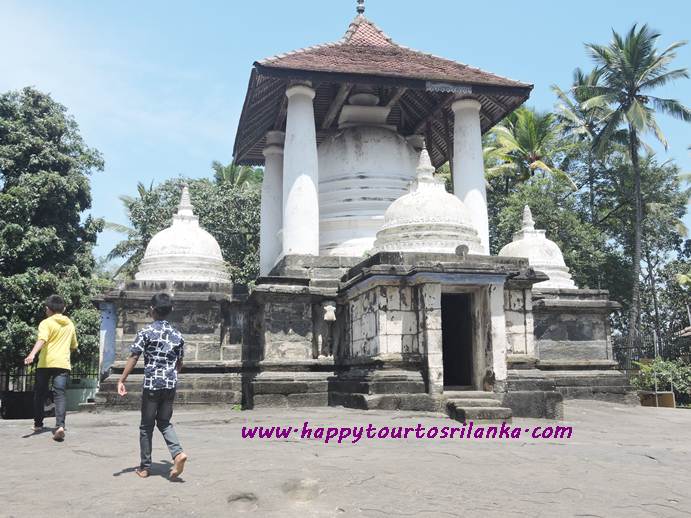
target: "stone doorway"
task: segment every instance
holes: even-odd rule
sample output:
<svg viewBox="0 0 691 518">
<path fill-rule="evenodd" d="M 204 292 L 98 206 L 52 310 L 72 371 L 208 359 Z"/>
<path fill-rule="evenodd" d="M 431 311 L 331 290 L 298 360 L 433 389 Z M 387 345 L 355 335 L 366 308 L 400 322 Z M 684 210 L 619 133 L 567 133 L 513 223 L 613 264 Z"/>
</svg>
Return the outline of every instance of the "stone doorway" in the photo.
<svg viewBox="0 0 691 518">
<path fill-rule="evenodd" d="M 445 388 L 458 387 L 468 388 L 473 386 L 473 338 L 472 305 L 471 295 L 466 293 L 446 293 L 441 296 L 442 319 L 442 344 L 443 378 Z"/>
</svg>

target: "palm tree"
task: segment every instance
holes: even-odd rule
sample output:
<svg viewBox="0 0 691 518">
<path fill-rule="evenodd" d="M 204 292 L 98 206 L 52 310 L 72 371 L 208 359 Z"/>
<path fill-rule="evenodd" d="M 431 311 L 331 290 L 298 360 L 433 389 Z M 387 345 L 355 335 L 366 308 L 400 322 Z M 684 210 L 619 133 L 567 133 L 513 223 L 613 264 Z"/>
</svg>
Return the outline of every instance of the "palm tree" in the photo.
<svg viewBox="0 0 691 518">
<path fill-rule="evenodd" d="M 586 75 L 579 67 L 574 70 L 572 86 L 567 93 L 562 90 L 556 85 L 552 85 L 552 90 L 557 96 L 559 101 L 556 106 L 556 111 L 562 130 L 567 135 L 578 141 L 589 143 L 586 160 L 587 160 L 587 167 L 589 198 L 589 207 L 591 222 L 596 222 L 595 207 L 595 166 L 596 156 L 592 144 L 597 134 L 601 129 L 603 120 L 609 115 L 608 105 L 604 103 L 586 103 L 591 100 L 590 87 L 600 86 L 599 84 L 602 74 L 601 69 L 595 69 Z"/>
<path fill-rule="evenodd" d="M 225 166 L 218 161 L 213 161 L 211 166 L 214 171 L 214 175 L 217 182 L 222 183 L 227 183 L 234 187 L 242 189 L 256 188 L 261 184 L 262 178 L 262 173 L 261 169 L 248 166 L 241 166 L 232 162 Z"/>
<path fill-rule="evenodd" d="M 112 222 L 105 222 L 105 228 L 125 235 L 126 239 L 119 241 L 106 256 L 106 260 L 111 261 L 115 259 L 125 259 L 124 263 L 115 271 L 114 278 L 123 273 L 126 275 L 131 274 L 134 266 L 139 263 L 144 250 L 151 237 L 151 232 L 146 231 L 140 232 L 133 228 L 128 226 Z M 131 220 L 131 211 L 137 199 L 133 197 L 122 194 L 119 198 L 123 205 L 129 220 Z M 148 189 L 140 182 L 137 183 L 137 189 L 140 200 L 144 200 L 153 192 L 153 181 Z"/>
<path fill-rule="evenodd" d="M 601 85 L 583 87 L 584 94 L 591 97 L 585 106 L 607 103 L 612 109 L 603 122 L 603 127 L 594 140 L 593 145 L 598 152 L 602 151 L 616 131 L 622 126 L 626 126 L 628 133 L 628 151 L 634 177 L 634 203 L 635 207 L 633 273 L 633 285 L 628 342 L 632 345 L 638 333 L 640 322 L 640 290 L 642 214 L 641 185 L 641 169 L 639 161 L 639 149 L 641 145 L 641 135 L 649 131 L 667 148 L 667 142 L 655 119 L 655 110 L 691 123 L 691 111 L 676 100 L 651 96 L 649 92 L 674 80 L 688 77 L 688 71 L 683 68 L 669 70 L 669 66 L 676 55 L 675 50 L 686 43 L 677 41 L 661 52 L 657 51 L 656 44 L 660 34 L 650 29 L 645 25 L 639 28 L 635 24 L 624 37 L 613 31 L 613 41 L 607 46 L 592 44 L 585 45 L 602 74 Z"/>
<path fill-rule="evenodd" d="M 504 176 L 507 192 L 511 178 L 516 182 L 523 182 L 530 178 L 538 171 L 565 180 L 575 189 L 575 184 L 565 172 L 555 166 L 553 162 L 558 155 L 566 150 L 564 145 L 559 138 L 559 133 L 555 117 L 550 113 L 540 113 L 532 109 L 522 107 L 513 112 L 491 131 L 494 142 L 491 147 L 485 149 L 485 161 L 496 163 L 485 171 L 488 178 Z"/>
</svg>

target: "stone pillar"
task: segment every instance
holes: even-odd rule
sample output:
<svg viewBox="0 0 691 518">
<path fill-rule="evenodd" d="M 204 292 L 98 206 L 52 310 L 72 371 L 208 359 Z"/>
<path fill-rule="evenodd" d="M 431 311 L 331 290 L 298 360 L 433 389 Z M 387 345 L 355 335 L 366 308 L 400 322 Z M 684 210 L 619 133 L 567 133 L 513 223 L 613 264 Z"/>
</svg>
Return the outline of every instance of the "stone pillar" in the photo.
<svg viewBox="0 0 691 518">
<path fill-rule="evenodd" d="M 424 324 L 421 333 L 424 344 L 422 350 L 426 364 L 428 379 L 428 394 L 439 394 L 443 392 L 444 384 L 441 318 L 441 284 L 422 284 L 419 290 L 419 301 L 421 308 L 421 320 Z"/>
<path fill-rule="evenodd" d="M 288 99 L 283 174 L 283 255 L 319 255 L 319 249 L 318 164 L 313 99 L 316 93 L 311 87 L 301 84 L 291 86 L 285 91 Z"/>
<path fill-rule="evenodd" d="M 453 178 L 455 194 L 465 204 L 469 211 L 485 252 L 489 255 L 489 232 L 482 144 L 481 137 L 480 112 L 481 104 L 473 99 L 460 99 L 451 104 L 454 115 L 454 137 Z"/>
<path fill-rule="evenodd" d="M 489 289 L 490 329 L 491 349 L 491 362 L 490 366 L 494 372 L 495 381 L 502 381 L 507 379 L 507 367 L 506 363 L 507 345 L 506 325 L 504 307 L 504 289 L 503 284 L 490 284 Z"/>
<path fill-rule="evenodd" d="M 285 134 L 279 131 L 269 131 L 266 138 L 267 145 L 263 152 L 265 159 L 265 164 L 261 195 L 260 257 L 260 275 L 264 276 L 268 275 L 282 251 L 282 246 L 279 236 L 282 225 L 283 213 L 283 145 Z"/>
</svg>

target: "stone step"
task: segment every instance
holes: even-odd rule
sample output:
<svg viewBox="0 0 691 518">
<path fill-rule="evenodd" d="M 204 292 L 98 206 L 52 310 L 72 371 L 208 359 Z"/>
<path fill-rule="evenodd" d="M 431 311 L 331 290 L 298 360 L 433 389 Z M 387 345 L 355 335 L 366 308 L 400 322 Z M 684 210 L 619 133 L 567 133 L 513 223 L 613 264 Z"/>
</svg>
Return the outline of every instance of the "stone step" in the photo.
<svg viewBox="0 0 691 518">
<path fill-rule="evenodd" d="M 512 417 L 512 412 L 510 408 L 492 406 L 490 407 L 457 407 L 452 404 L 447 407 L 447 413 L 451 418 L 461 422 L 474 421 L 499 421 L 510 422 Z"/>
<path fill-rule="evenodd" d="M 447 400 L 447 405 L 452 404 L 459 408 L 468 407 L 501 407 L 501 402 L 495 399 L 479 398 L 455 398 Z"/>
<path fill-rule="evenodd" d="M 201 404 L 212 405 L 241 404 L 242 400 L 242 395 L 241 391 L 221 390 L 190 390 L 176 389 L 175 405 L 194 405 Z M 120 397 L 114 390 L 99 390 L 97 396 L 99 400 L 96 407 L 101 408 L 105 407 L 115 409 L 137 409 L 141 407 L 141 389 L 139 390 L 128 390 L 128 394 L 124 397 Z"/>
<path fill-rule="evenodd" d="M 480 391 L 472 390 L 445 390 L 442 394 L 445 398 L 452 399 L 494 399 L 497 395 L 493 392 Z"/>
</svg>

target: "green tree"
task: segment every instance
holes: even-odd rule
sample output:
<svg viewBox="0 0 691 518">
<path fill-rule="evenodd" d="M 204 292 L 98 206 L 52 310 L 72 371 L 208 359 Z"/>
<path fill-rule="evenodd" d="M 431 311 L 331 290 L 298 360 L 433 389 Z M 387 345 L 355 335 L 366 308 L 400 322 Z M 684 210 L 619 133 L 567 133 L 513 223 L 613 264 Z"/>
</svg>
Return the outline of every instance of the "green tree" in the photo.
<svg viewBox="0 0 691 518">
<path fill-rule="evenodd" d="M 594 223 L 597 219 L 595 208 L 595 192 L 597 159 L 592 143 L 601 129 L 603 121 L 609 114 L 608 106 L 603 103 L 592 103 L 592 88 L 598 86 L 603 73 L 596 68 L 586 75 L 579 67 L 574 71 L 571 89 L 565 92 L 555 85 L 551 87 L 558 99 L 556 107 L 556 114 L 564 136 L 569 137 L 579 143 L 586 143 L 584 160 L 587 172 L 588 196 L 590 219 Z M 574 146 L 576 151 L 582 149 L 582 146 Z"/>
<path fill-rule="evenodd" d="M 241 189 L 256 189 L 261 185 L 263 176 L 262 169 L 248 166 L 241 166 L 232 162 L 225 166 L 218 161 L 213 161 L 211 166 L 214 172 L 214 176 L 217 182 Z"/>
<path fill-rule="evenodd" d="M 587 86 L 583 89 L 591 98 L 586 105 L 607 103 L 611 108 L 610 114 L 605 118 L 602 130 L 595 138 L 594 146 L 600 152 L 622 125 L 628 130 L 628 149 L 634 183 L 633 187 L 634 217 L 633 231 L 634 237 L 632 279 L 633 288 L 630 309 L 628 341 L 632 344 L 639 332 L 641 303 L 639 282 L 641 270 L 643 215 L 641 191 L 641 171 L 639 156 L 642 135 L 650 130 L 666 148 L 667 142 L 655 119 L 655 110 L 691 123 L 691 111 L 676 100 L 656 97 L 649 92 L 674 80 L 688 77 L 687 69 L 682 68 L 669 70 L 669 66 L 676 55 L 676 49 L 682 46 L 685 42 L 676 42 L 660 53 L 656 47 L 660 34 L 650 29 L 645 25 L 639 28 L 635 24 L 624 37 L 613 31 L 613 41 L 608 45 L 586 44 L 587 48 L 602 74 L 601 86 Z"/>
<path fill-rule="evenodd" d="M 641 326 L 644 331 L 653 331 L 659 341 L 666 330 L 678 327 L 678 308 L 673 304 L 663 304 L 662 293 L 671 289 L 674 280 L 666 269 L 675 253 L 682 260 L 684 240 L 688 233 L 681 219 L 686 212 L 686 202 L 690 193 L 690 189 L 682 189 L 680 185 L 679 168 L 670 161 L 659 165 L 654 156 L 647 156 L 641 162 L 642 177 L 641 183 L 643 207 L 642 264 L 641 301 L 642 305 Z"/>
<path fill-rule="evenodd" d="M 510 185 L 526 181 L 535 175 L 536 171 L 564 180 L 575 190 L 575 185 L 568 175 L 554 164 L 565 154 L 566 147 L 560 138 L 560 134 L 555 116 L 551 113 L 541 113 L 529 108 L 521 107 L 509 115 L 498 125 L 491 130 L 493 139 L 486 150 L 490 156 L 485 156 L 485 160 L 496 163 L 486 170 L 486 176 L 490 179 L 503 176 L 505 184 L 505 192 L 509 191 Z"/>
<path fill-rule="evenodd" d="M 506 244 L 512 241 L 513 234 L 520 229 L 524 205 L 530 205 L 537 228 L 545 229 L 548 238 L 556 242 L 562 250 L 566 264 L 570 269 L 576 283 L 581 287 L 600 288 L 608 288 L 607 281 L 602 274 L 617 266 L 618 260 L 617 254 L 611 249 L 604 234 L 590 223 L 573 196 L 570 183 L 559 178 L 537 177 L 530 181 L 519 184 L 510 195 L 506 196 L 490 191 L 490 203 L 500 206 L 492 218 L 491 230 L 492 252 L 496 253 Z"/>
<path fill-rule="evenodd" d="M 91 207 L 89 174 L 103 169 L 103 161 L 98 151 L 86 146 L 79 132 L 77 124 L 64 107 L 47 95 L 32 88 L 0 94 L 0 309 L 0 365 L 8 369 L 19 364 L 35 339 L 37 323 L 44 317 L 42 302 L 50 293 L 57 293 L 64 297 L 68 305 L 67 313 L 75 322 L 79 336 L 81 360 L 90 359 L 98 349 L 100 317 L 90 300 L 103 285 L 94 275 L 93 247 L 103 223 L 83 214 Z"/>
</svg>

